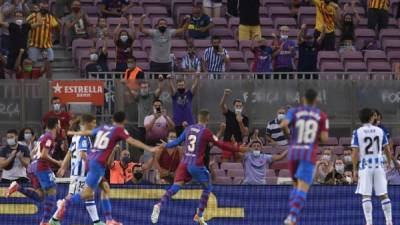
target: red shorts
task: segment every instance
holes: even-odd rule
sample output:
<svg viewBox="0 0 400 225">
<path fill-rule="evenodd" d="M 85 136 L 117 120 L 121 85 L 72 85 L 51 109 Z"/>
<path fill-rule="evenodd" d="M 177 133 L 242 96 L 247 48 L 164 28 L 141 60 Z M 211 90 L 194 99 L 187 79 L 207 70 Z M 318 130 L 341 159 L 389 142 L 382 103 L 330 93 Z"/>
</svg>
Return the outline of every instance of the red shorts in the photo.
<svg viewBox="0 0 400 225">
<path fill-rule="evenodd" d="M 236 160 L 237 158 L 235 152 L 222 150 L 222 158 L 225 159 L 231 159 Z M 233 145 L 231 141 L 224 141 L 224 144 L 228 144 Z M 239 144 L 238 144 L 239 146 L 241 145 Z"/>
<path fill-rule="evenodd" d="M 180 163 L 175 173 L 174 183 L 177 182 L 189 182 L 192 178 L 192 177 L 189 173 L 187 169 L 187 164 L 183 163 Z"/>
<path fill-rule="evenodd" d="M 27 175 L 31 182 L 33 188 L 35 189 L 39 189 L 41 188 L 40 183 L 38 179 L 34 174 L 35 173 L 28 173 Z"/>
</svg>

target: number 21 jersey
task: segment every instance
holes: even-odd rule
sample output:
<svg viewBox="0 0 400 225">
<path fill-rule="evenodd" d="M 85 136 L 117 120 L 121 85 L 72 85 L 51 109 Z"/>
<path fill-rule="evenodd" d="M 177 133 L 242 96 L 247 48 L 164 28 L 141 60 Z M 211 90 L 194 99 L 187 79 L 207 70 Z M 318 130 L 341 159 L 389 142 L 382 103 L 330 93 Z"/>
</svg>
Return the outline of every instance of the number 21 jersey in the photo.
<svg viewBox="0 0 400 225">
<path fill-rule="evenodd" d="M 319 109 L 315 107 L 311 106 L 301 106 L 299 107 L 290 109 L 287 114 L 285 119 L 289 121 L 289 125 L 291 132 L 291 143 L 288 156 L 288 160 L 302 160 L 310 162 L 314 164 L 316 162 L 316 158 L 318 150 L 318 146 L 321 132 L 328 131 L 329 127 L 329 122 L 326 114 Z"/>
</svg>

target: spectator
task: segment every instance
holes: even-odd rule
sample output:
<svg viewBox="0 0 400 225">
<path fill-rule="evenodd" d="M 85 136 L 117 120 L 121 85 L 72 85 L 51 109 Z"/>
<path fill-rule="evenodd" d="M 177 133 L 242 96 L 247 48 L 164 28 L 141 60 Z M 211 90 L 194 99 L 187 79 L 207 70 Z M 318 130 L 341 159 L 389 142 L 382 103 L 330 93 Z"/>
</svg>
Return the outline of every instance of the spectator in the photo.
<svg viewBox="0 0 400 225">
<path fill-rule="evenodd" d="M 230 58 L 227 50 L 221 46 L 221 41 L 220 37 L 216 36 L 212 36 L 211 42 L 212 46 L 206 49 L 204 53 L 204 58 L 205 66 L 208 72 L 213 72 L 220 73 L 225 72 L 226 68 L 226 65 L 230 63 Z"/>
<path fill-rule="evenodd" d="M 205 14 L 213 18 L 220 17 L 222 4 L 222 0 L 203 0 L 203 6 Z"/>
<path fill-rule="evenodd" d="M 238 5 L 240 21 L 239 19 L 239 41 L 243 40 L 247 40 L 260 39 L 262 35 L 261 34 L 260 17 L 259 13 L 260 7 L 260 0 L 239 0 L 239 5 Z"/>
<path fill-rule="evenodd" d="M 89 77 L 89 73 L 94 72 L 92 73 L 108 72 L 109 70 L 107 62 L 108 60 L 108 38 L 107 34 L 103 40 L 103 44 L 102 48 L 98 51 L 97 50 L 96 42 L 94 39 L 93 44 L 89 51 L 89 56 L 90 62 L 86 65 L 85 70 L 86 77 L 90 78 Z"/>
<path fill-rule="evenodd" d="M 269 166 L 271 164 L 274 162 L 280 161 L 287 157 L 287 150 L 286 150 L 278 155 L 273 155 L 265 154 L 261 152 L 262 144 L 260 141 L 254 141 L 250 143 L 250 148 L 253 150 L 246 153 L 243 158 L 244 170 L 244 179 L 243 184 L 248 185 L 266 185 L 266 173 Z"/>
<path fill-rule="evenodd" d="M 279 37 L 275 38 L 273 42 L 273 47 L 274 51 L 273 55 L 274 61 L 274 72 L 290 72 L 294 71 L 294 58 L 296 54 L 295 47 L 295 42 L 292 40 L 288 40 L 289 28 L 290 27 L 285 26 L 281 26 L 280 29 L 280 33 Z"/>
<path fill-rule="evenodd" d="M 67 9 L 70 9 L 72 4 L 74 0 L 56 0 L 55 3 L 55 9 L 54 13 L 57 18 L 61 18 L 64 17 L 65 13 L 65 7 L 67 7 Z"/>
<path fill-rule="evenodd" d="M 20 64 L 16 64 L 17 57 L 18 57 L 20 49 L 26 50 L 27 48 L 28 35 L 30 30 L 31 29 L 31 25 L 25 22 L 25 18 L 23 12 L 19 11 L 15 11 L 15 21 L 5 22 L 1 21 L 0 24 L 1 27 L 8 28 L 3 30 L 3 32 L 8 29 L 9 36 L 12 41 L 6 46 L 10 48 L 8 48 L 8 52 L 6 69 L 11 70 L 15 70 L 16 66 L 20 66 Z M 25 50 L 22 58 L 22 62 L 27 56 Z M 39 26 L 39 24 L 33 24 L 32 26 L 35 27 Z"/>
<path fill-rule="evenodd" d="M 252 40 L 251 51 L 253 52 L 254 56 L 254 60 L 251 66 L 251 71 L 254 72 L 262 72 L 267 73 L 272 71 L 272 55 L 273 51 L 271 47 L 267 45 L 267 41 L 265 39 L 261 39 L 258 41 L 258 47 L 255 47 L 255 39 Z"/>
<path fill-rule="evenodd" d="M 144 171 L 149 169 L 149 165 L 143 165 L 136 163 L 131 162 L 130 156 L 130 152 L 126 149 L 125 149 L 120 152 L 120 159 L 115 161 L 114 162 L 110 168 L 110 184 L 126 184 L 131 183 L 131 184 L 140 182 L 143 176 L 142 172 L 136 171 L 135 170 L 136 167 L 141 167 Z"/>
<path fill-rule="evenodd" d="M 123 16 L 127 13 L 128 9 L 134 6 L 134 3 L 129 1 L 130 0 L 102 0 L 102 2 L 100 8 L 101 13 L 103 17 L 118 17 Z"/>
<path fill-rule="evenodd" d="M 93 35 L 92 33 L 92 37 L 94 37 L 97 39 L 102 40 L 109 36 L 109 32 L 110 28 L 109 29 L 108 25 L 106 21 L 106 18 L 102 17 L 98 17 L 97 24 L 93 24 L 94 28 L 92 31 L 96 32 Z"/>
<path fill-rule="evenodd" d="M 127 64 L 127 62 L 128 58 L 132 58 L 133 56 L 133 50 L 134 42 L 136 34 L 134 26 L 134 23 L 132 15 L 130 15 L 128 21 L 129 19 L 128 25 L 133 33 L 129 34 L 127 30 L 123 29 L 121 31 L 120 27 L 124 19 L 125 18 L 121 17 L 120 21 L 114 32 L 114 38 L 116 49 L 117 56 L 116 57 L 116 71 L 119 72 L 124 72 L 128 69 Z"/>
<path fill-rule="evenodd" d="M 129 90 L 129 93 L 137 104 L 138 112 L 138 120 L 139 136 L 139 140 L 143 141 L 144 142 L 145 141 L 146 131 L 144 124 L 145 116 L 153 114 L 153 109 L 152 105 L 155 100 L 159 98 L 163 90 L 163 81 L 160 76 L 159 84 L 158 82 L 158 87 L 154 92 L 150 90 L 150 86 L 148 82 L 146 81 L 140 81 L 139 84 L 139 90 Z"/>
<path fill-rule="evenodd" d="M 328 174 L 326 176 L 324 184 L 333 185 L 340 185 L 347 184 L 346 178 L 345 178 L 344 174 L 345 170 L 345 166 L 342 159 L 336 159 L 334 167 L 334 170 Z"/>
<path fill-rule="evenodd" d="M 348 167 L 346 166 L 352 167 L 352 149 L 349 147 L 348 147 L 344 149 L 343 154 L 343 161 L 346 167 Z M 351 171 L 353 171 L 352 168 Z"/>
<path fill-rule="evenodd" d="M 263 143 L 261 144 L 265 145 L 265 141 L 263 137 L 261 136 L 260 131 L 258 128 L 255 128 L 248 138 L 248 140 L 244 140 L 244 142 L 248 143 L 252 143 L 253 141 L 257 141 Z"/>
<path fill-rule="evenodd" d="M 4 69 L 6 64 L 7 64 L 7 59 L 0 51 L 0 79 L 5 79 L 6 77 L 5 78 L 5 73 Z"/>
<path fill-rule="evenodd" d="M 345 13 L 343 17 L 340 26 L 341 24 L 341 45 L 339 51 L 339 52 L 350 51 L 356 51 L 355 46 L 355 29 L 358 25 L 360 20 L 360 17 L 358 13 L 355 9 L 355 3 L 354 1 L 351 7 L 351 10 L 349 10 L 350 6 L 346 3 L 343 10 Z"/>
<path fill-rule="evenodd" d="M 69 15 L 66 16 L 65 21 L 65 25 L 68 30 L 66 38 L 68 48 L 72 45 L 73 40 L 80 38 L 86 39 L 89 38 L 89 32 L 90 24 L 88 19 L 88 15 L 84 12 L 81 9 L 80 1 L 78 0 L 74 0 L 71 7 L 72 11 Z"/>
<path fill-rule="evenodd" d="M 176 126 L 175 129 L 178 135 L 179 135 L 183 132 L 184 128 L 195 123 L 195 122 L 192 110 L 193 104 L 192 106 L 193 97 L 197 91 L 199 85 L 200 77 L 200 73 L 196 73 L 194 81 L 190 89 L 186 88 L 185 80 L 181 79 L 176 81 L 176 86 L 174 85 L 173 78 L 170 74 L 169 76 L 169 80 L 170 94 L 172 98 L 173 104 L 173 120 Z"/>
<path fill-rule="evenodd" d="M 34 148 L 35 148 L 37 143 L 34 131 L 32 128 L 26 127 L 19 132 L 18 139 L 18 144 L 27 146 L 30 152 L 31 153 Z"/>
<path fill-rule="evenodd" d="M 188 45 L 187 48 L 187 55 L 184 56 L 181 63 L 181 70 L 184 72 L 201 72 L 202 68 L 202 65 L 201 58 L 197 56 L 195 48 L 193 45 Z"/>
<path fill-rule="evenodd" d="M 61 129 L 65 131 L 65 132 L 69 130 L 70 122 L 71 121 L 73 116 L 72 115 L 70 112 L 65 111 L 61 104 L 61 99 L 58 97 L 52 97 L 51 102 L 52 107 L 53 109 L 47 112 L 43 118 L 43 124 L 47 124 L 48 119 L 51 118 L 56 118 L 59 120 L 60 120 Z"/>
<path fill-rule="evenodd" d="M 197 39 L 205 39 L 209 37 L 209 32 L 214 26 L 213 22 L 212 24 L 212 19 L 208 15 L 203 13 L 203 8 L 199 5 L 194 5 L 192 11 L 192 15 L 189 23 L 188 30 L 188 34 L 190 38 Z"/>
<path fill-rule="evenodd" d="M 133 56 L 127 59 L 127 68 L 124 75 L 124 81 L 128 87 L 128 88 L 132 90 L 136 90 L 138 88 L 138 84 L 137 79 L 144 79 L 145 77 L 145 75 L 141 68 L 136 64 L 136 58 L 134 58 Z"/>
<path fill-rule="evenodd" d="M 30 59 L 35 63 L 37 62 L 42 51 L 46 52 L 47 59 L 49 62 L 49 68 L 51 63 L 54 59 L 54 53 L 52 47 L 53 46 L 52 39 L 52 31 L 60 26 L 56 18 L 49 13 L 49 3 L 45 0 L 40 2 L 40 13 L 32 13 L 27 19 L 28 23 L 31 24 L 31 29 L 29 36 L 28 44 L 29 48 L 28 53 Z M 35 27 L 32 26 L 34 24 L 41 24 L 41 26 Z M 48 69 L 50 74 L 51 68 Z M 52 77 L 48 75 L 48 78 Z"/>
<path fill-rule="evenodd" d="M 298 50 L 299 54 L 298 65 L 298 71 L 301 72 L 313 72 L 317 71 L 318 53 L 322 43 L 325 36 L 325 27 L 322 28 L 322 32 L 318 38 L 316 39 L 311 35 L 307 35 L 307 31 L 306 24 L 303 24 L 299 33 L 297 37 L 298 44 L 299 48 Z"/>
<path fill-rule="evenodd" d="M 226 142 L 231 142 L 233 137 L 235 142 L 243 143 L 243 136 L 249 135 L 249 131 L 248 127 L 249 125 L 249 121 L 248 117 L 243 114 L 243 103 L 240 99 L 235 99 L 233 103 L 234 108 L 234 112 L 230 110 L 226 104 L 226 98 L 233 92 L 229 89 L 225 89 L 223 96 L 220 102 L 220 107 L 224 116 L 225 116 L 225 121 L 226 127 L 223 140 Z M 224 160 L 234 158 L 232 159 L 236 159 L 232 152 L 227 151 L 223 151 L 223 156 Z"/>
<path fill-rule="evenodd" d="M 280 126 L 280 122 L 285 118 L 286 110 L 286 108 L 282 107 L 280 107 L 277 111 L 277 115 L 275 119 L 269 122 L 268 123 L 266 129 L 266 137 L 267 143 L 272 145 L 274 147 L 280 146 L 284 146 L 288 145 L 288 138 L 283 131 Z"/>
<path fill-rule="evenodd" d="M 0 170 L 2 170 L 1 179 L 2 183 L 10 183 L 16 181 L 19 183 L 25 183 L 29 182 L 26 171 L 30 161 L 30 153 L 28 148 L 24 145 L 20 145 L 17 141 L 17 130 L 8 130 L 6 138 L 7 138 L 7 145 L 0 150 Z"/>
<path fill-rule="evenodd" d="M 396 160 L 396 158 L 393 159 L 393 162 L 389 163 L 388 164 L 386 160 L 384 163 L 384 167 L 385 169 L 388 182 L 388 184 L 393 185 L 400 185 L 400 174 L 399 170 L 397 170 L 395 165 L 400 163 L 400 159 L 398 155 Z M 398 169 L 398 166 L 397 167 Z"/>
<path fill-rule="evenodd" d="M 171 29 L 167 28 L 167 21 L 164 19 L 160 19 L 157 23 L 157 29 L 147 29 L 143 27 L 143 22 L 147 15 L 142 15 L 140 19 L 139 28 L 140 32 L 148 36 L 151 36 L 152 40 L 152 45 L 150 57 L 150 72 L 172 72 L 171 50 L 171 37 L 185 33 L 188 27 L 190 18 L 186 17 L 185 19 L 185 23 L 182 28 L 176 29 Z"/>
<path fill-rule="evenodd" d="M 166 149 L 164 148 L 160 151 L 156 152 L 155 157 L 155 165 L 159 173 L 160 180 L 162 184 L 172 184 L 175 176 L 175 172 L 178 166 L 183 155 L 183 151 L 180 147 L 176 147 L 172 149 Z M 166 141 L 170 142 L 176 139 L 177 139 L 177 133 L 174 131 L 169 131 L 168 136 L 168 140 Z"/>
<path fill-rule="evenodd" d="M 172 120 L 167 114 L 165 109 L 163 108 L 163 104 L 161 100 L 157 99 L 153 101 L 153 112 L 152 114 L 145 117 L 144 122 L 144 126 L 146 130 L 146 142 L 150 145 L 154 145 L 160 142 L 161 139 L 166 139 L 168 134 L 168 131 L 174 128 L 175 124 Z"/>
<path fill-rule="evenodd" d="M 22 61 L 23 56 L 25 53 L 25 49 L 20 49 L 20 51 L 15 64 L 16 65 L 15 70 L 16 78 L 19 79 L 37 79 L 41 77 L 45 74 L 46 74 L 46 78 L 51 78 L 50 63 L 48 59 L 47 54 L 46 52 L 43 52 L 43 56 L 44 64 L 42 67 L 33 67 L 34 63 L 30 58 L 26 58 Z"/>
<path fill-rule="evenodd" d="M 326 178 L 328 174 L 332 172 L 334 169 L 334 167 L 332 157 L 332 153 L 331 149 L 327 148 L 326 147 L 323 151 L 323 154 L 321 158 L 317 163 L 316 166 L 315 179 L 316 183 L 322 184 L 326 182 Z"/>
<path fill-rule="evenodd" d="M 354 184 L 354 178 L 352 168 L 348 167 L 350 168 L 345 167 L 344 178 L 345 176 L 345 182 L 346 180 L 345 184 L 350 185 Z"/>
<path fill-rule="evenodd" d="M 325 26 L 325 36 L 322 42 L 321 46 L 321 50 L 326 51 L 335 51 L 335 24 L 338 20 L 339 13 L 338 10 L 340 9 L 337 4 L 330 0 L 313 0 L 316 7 L 316 22 L 314 36 L 315 39 L 318 39 L 323 31 Z"/>
<path fill-rule="evenodd" d="M 368 19 L 368 28 L 374 30 L 378 30 L 378 34 L 381 29 L 387 28 L 389 21 L 389 15 L 390 1 L 386 0 L 369 0 L 368 3 L 367 17 Z"/>
<path fill-rule="evenodd" d="M 383 117 L 380 111 L 376 109 L 374 109 L 374 116 L 375 118 L 373 122 L 374 125 L 377 126 L 383 130 L 389 142 L 390 149 L 393 149 L 393 146 L 394 144 L 389 131 L 386 126 L 382 124 Z"/>
</svg>

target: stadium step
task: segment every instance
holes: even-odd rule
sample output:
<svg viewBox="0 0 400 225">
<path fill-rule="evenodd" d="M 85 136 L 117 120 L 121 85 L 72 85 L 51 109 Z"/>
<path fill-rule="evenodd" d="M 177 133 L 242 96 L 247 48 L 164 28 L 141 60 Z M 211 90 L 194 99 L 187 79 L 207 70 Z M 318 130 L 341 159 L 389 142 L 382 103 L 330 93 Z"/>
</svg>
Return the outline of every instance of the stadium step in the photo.
<svg viewBox="0 0 400 225">
<path fill-rule="evenodd" d="M 69 68 L 53 68 L 53 79 L 74 79 L 72 78 L 80 79 L 80 77 L 78 71 L 73 67 Z"/>
</svg>

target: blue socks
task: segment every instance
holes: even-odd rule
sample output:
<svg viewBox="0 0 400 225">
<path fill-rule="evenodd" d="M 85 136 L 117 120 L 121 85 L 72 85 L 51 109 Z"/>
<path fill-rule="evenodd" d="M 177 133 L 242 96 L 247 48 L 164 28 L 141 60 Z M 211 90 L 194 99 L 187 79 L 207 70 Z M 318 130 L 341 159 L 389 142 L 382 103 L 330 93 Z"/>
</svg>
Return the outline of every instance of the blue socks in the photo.
<svg viewBox="0 0 400 225">
<path fill-rule="evenodd" d="M 47 223 L 51 218 L 55 204 L 56 200 L 56 196 L 54 195 L 48 195 L 45 197 L 44 204 L 44 211 L 43 218 L 42 222 L 46 222 Z"/>
<path fill-rule="evenodd" d="M 111 215 L 112 210 L 111 203 L 109 199 L 102 199 L 101 202 L 101 206 L 103 211 L 104 217 L 105 215 L 106 220 L 112 220 L 112 213 Z"/>
</svg>

